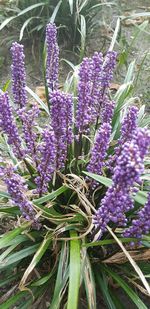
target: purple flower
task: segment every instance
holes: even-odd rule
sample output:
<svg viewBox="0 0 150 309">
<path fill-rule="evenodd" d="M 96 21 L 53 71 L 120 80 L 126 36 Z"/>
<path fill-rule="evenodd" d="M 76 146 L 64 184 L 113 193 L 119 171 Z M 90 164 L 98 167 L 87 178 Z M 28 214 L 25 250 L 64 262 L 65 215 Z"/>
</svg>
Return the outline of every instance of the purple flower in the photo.
<svg viewBox="0 0 150 309">
<path fill-rule="evenodd" d="M 102 67 L 103 63 L 103 57 L 102 53 L 95 52 L 92 58 L 91 57 L 92 64 L 91 69 L 92 67 L 92 71 L 91 82 L 92 82 L 91 89 L 90 98 L 91 96 L 91 104 L 90 102 L 91 108 L 92 118 L 92 122 L 96 122 L 97 116 L 97 111 L 99 104 L 99 95 L 101 84 Z"/>
<path fill-rule="evenodd" d="M 84 58 L 80 66 L 79 73 L 78 92 L 77 106 L 76 115 L 76 127 L 78 130 L 79 134 L 81 134 L 87 132 L 91 123 L 92 119 L 92 114 L 91 95 L 92 86 L 93 72 L 93 63 L 91 59 L 89 58 Z"/>
<path fill-rule="evenodd" d="M 46 28 L 46 48 L 47 52 L 46 67 L 46 79 L 48 87 L 52 90 L 56 89 L 58 85 L 58 76 L 59 58 L 59 48 L 57 42 L 57 32 L 56 25 L 53 23 L 49 23 Z"/>
<path fill-rule="evenodd" d="M 105 232 L 106 226 L 109 222 L 117 223 L 118 225 L 125 226 L 127 221 L 125 215 L 126 212 L 133 208 L 133 202 L 130 194 L 135 191 L 135 183 L 141 184 L 140 177 L 144 170 L 143 157 L 142 159 L 139 147 L 134 139 L 131 142 L 127 142 L 123 145 L 121 153 L 117 160 L 116 165 L 114 169 L 113 182 L 112 186 L 108 189 L 104 198 L 102 199 L 100 208 L 98 209 L 93 221 L 96 226 L 100 228 L 101 232 Z M 144 139 L 147 139 L 146 135 Z"/>
<path fill-rule="evenodd" d="M 137 120 L 138 108 L 135 106 L 133 106 L 129 108 L 128 112 L 124 118 L 122 123 L 121 130 L 121 135 L 119 139 L 118 144 L 115 148 L 115 152 L 114 156 L 110 157 L 108 164 L 108 165 L 111 171 L 112 170 L 116 163 L 116 161 L 121 152 L 123 146 L 126 141 L 131 141 L 137 133 Z"/>
<path fill-rule="evenodd" d="M 40 196 L 48 191 L 48 184 L 49 182 L 52 178 L 53 173 L 55 169 L 55 162 L 56 154 L 55 143 L 55 139 L 53 131 L 52 132 L 51 128 L 48 128 L 44 130 L 42 136 L 42 143 L 39 145 L 38 150 L 39 163 L 37 167 L 37 169 L 39 174 L 40 175 L 36 177 L 35 182 L 37 184 L 37 188 L 36 193 L 39 193 Z"/>
<path fill-rule="evenodd" d="M 14 168 L 10 165 L 2 169 L 1 170 L 1 175 L 7 187 L 7 190 L 10 195 L 12 200 L 15 205 L 19 206 L 20 210 L 22 214 L 25 218 L 27 220 L 33 220 L 36 226 L 37 223 L 35 217 L 36 214 L 33 208 L 32 202 L 28 200 L 27 195 L 26 195 L 28 190 L 27 186 L 26 186 L 24 178 L 19 175 L 15 173 Z"/>
<path fill-rule="evenodd" d="M 107 96 L 105 96 L 104 99 L 103 103 L 102 103 L 101 118 L 102 123 L 111 123 L 113 115 L 115 104 L 115 102 L 110 100 L 109 100 Z"/>
<path fill-rule="evenodd" d="M 102 168 L 104 165 L 104 160 L 107 154 L 107 150 L 109 146 L 110 137 L 111 133 L 111 128 L 110 124 L 106 123 L 104 123 L 100 128 L 97 133 L 93 148 L 91 152 L 91 158 L 89 163 L 87 167 L 87 170 L 92 173 L 97 173 L 95 174 L 101 175 L 102 173 Z M 94 184 L 97 184 L 95 181 Z"/>
<path fill-rule="evenodd" d="M 25 56 L 24 53 L 24 47 L 16 42 L 15 41 L 12 45 L 11 49 L 12 59 L 12 64 L 11 68 L 12 74 L 12 90 L 15 104 L 16 103 L 21 108 L 26 105 L 27 101 L 26 86 L 26 77 L 24 61 Z"/>
<path fill-rule="evenodd" d="M 138 108 L 135 106 L 131 106 L 133 107 L 130 107 L 127 114 L 124 118 L 122 123 L 121 132 L 121 136 L 119 142 L 120 144 L 124 144 L 127 141 L 131 140 L 133 137 L 137 129 L 137 120 Z"/>
<path fill-rule="evenodd" d="M 32 157 L 33 155 L 33 159 L 36 160 L 36 146 L 37 132 L 36 134 L 35 129 L 36 123 L 35 118 L 37 118 L 39 114 L 39 109 L 37 105 L 34 105 L 31 109 L 27 111 L 26 107 L 23 108 L 18 111 L 18 114 L 22 122 L 24 137 L 25 142 L 27 146 L 27 153 L 29 153 Z"/>
<path fill-rule="evenodd" d="M 51 102 L 51 123 L 54 133 L 56 145 L 56 169 L 59 169 L 63 167 L 66 160 L 68 147 L 71 144 L 73 136 L 72 130 L 73 116 L 73 100 L 71 95 L 57 90 L 52 92 L 50 98 Z"/>
<path fill-rule="evenodd" d="M 113 72 L 116 64 L 116 60 L 117 54 L 115 51 L 108 51 L 105 57 L 102 68 L 101 82 L 101 86 L 102 88 L 106 88 L 107 86 L 107 89 L 110 85 L 110 83 L 113 77 Z"/>
<path fill-rule="evenodd" d="M 1 90 L 0 93 L 0 127 L 4 134 L 5 133 L 7 136 L 8 140 L 8 144 L 12 146 L 13 151 L 16 156 L 20 159 L 24 157 L 24 152 L 21 146 L 21 140 L 19 136 L 18 130 L 13 116 L 12 110 L 7 92 L 5 93 L 4 94 Z"/>
<path fill-rule="evenodd" d="M 138 212 L 136 217 L 132 222 L 131 226 L 124 231 L 124 237 L 134 237 L 140 239 L 142 238 L 142 235 L 148 234 L 150 230 L 150 193 L 149 193 L 147 202 L 143 208 Z"/>
</svg>

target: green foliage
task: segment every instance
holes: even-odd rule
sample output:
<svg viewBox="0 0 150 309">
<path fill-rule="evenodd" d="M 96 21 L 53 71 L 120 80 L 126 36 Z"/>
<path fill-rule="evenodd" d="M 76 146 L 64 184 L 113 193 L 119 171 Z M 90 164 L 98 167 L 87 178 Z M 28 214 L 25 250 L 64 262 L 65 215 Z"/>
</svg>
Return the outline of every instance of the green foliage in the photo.
<svg viewBox="0 0 150 309">
<path fill-rule="evenodd" d="M 13 3 L 5 7 L 2 14 L 0 30 L 11 25 L 15 27 L 19 25 L 19 38 L 20 42 L 24 37 L 31 37 L 33 38 L 36 34 L 42 38 L 45 28 L 46 24 L 50 21 L 55 21 L 56 25 L 59 27 L 60 41 L 64 42 L 65 41 L 68 47 L 77 51 L 77 47 L 80 51 L 80 58 L 82 59 L 84 53 L 87 36 L 96 25 L 98 21 L 98 19 L 96 23 L 96 16 L 103 6 L 112 5 L 115 3 L 113 2 L 99 3 L 99 0 L 56 0 L 48 0 L 38 1 L 33 0 L 27 1 L 23 0 L 19 1 L 13 1 Z M 7 18 L 3 18 L 6 14 Z"/>
</svg>

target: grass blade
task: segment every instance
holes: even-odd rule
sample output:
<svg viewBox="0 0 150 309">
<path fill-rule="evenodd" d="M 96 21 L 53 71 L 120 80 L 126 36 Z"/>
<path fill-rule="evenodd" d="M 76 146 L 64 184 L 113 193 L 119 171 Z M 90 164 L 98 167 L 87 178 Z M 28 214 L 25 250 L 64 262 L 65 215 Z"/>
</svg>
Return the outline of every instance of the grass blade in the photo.
<svg viewBox="0 0 150 309">
<path fill-rule="evenodd" d="M 109 49 L 109 51 L 113 51 L 114 49 L 115 44 L 117 40 L 119 32 L 120 32 L 120 24 L 121 26 L 120 22 L 120 18 L 118 18 L 117 21 L 115 29 L 111 42 Z"/>
<path fill-rule="evenodd" d="M 77 239 L 73 239 L 71 240 L 70 241 L 70 261 L 69 280 L 69 287 L 68 298 L 67 309 L 77 309 L 78 307 L 78 298 L 80 283 L 80 241 Z M 73 238 L 73 237 L 77 237 L 77 233 L 75 231 L 71 231 L 70 233 L 70 237 Z"/>
<path fill-rule="evenodd" d="M 4 248 L 5 247 L 9 246 L 10 241 L 11 241 L 18 235 L 22 233 L 20 232 L 22 232 L 31 226 L 32 222 L 28 222 L 22 225 L 22 226 L 15 229 L 14 230 L 7 233 L 3 235 L 3 236 L 0 240 L 0 249 Z"/>
<path fill-rule="evenodd" d="M 103 266 L 104 271 L 108 273 L 119 285 L 127 294 L 130 298 L 135 304 L 138 307 L 136 308 L 143 309 L 148 309 L 142 301 L 138 296 L 130 287 L 123 279 L 109 268 L 105 266 Z"/>
<path fill-rule="evenodd" d="M 24 290 L 24 286 L 27 279 L 29 275 L 33 270 L 38 263 L 41 259 L 48 247 L 49 247 L 51 240 L 49 237 L 48 239 L 44 239 L 44 240 L 34 256 L 30 264 L 26 270 L 22 278 L 19 286 L 20 290 Z"/>
</svg>

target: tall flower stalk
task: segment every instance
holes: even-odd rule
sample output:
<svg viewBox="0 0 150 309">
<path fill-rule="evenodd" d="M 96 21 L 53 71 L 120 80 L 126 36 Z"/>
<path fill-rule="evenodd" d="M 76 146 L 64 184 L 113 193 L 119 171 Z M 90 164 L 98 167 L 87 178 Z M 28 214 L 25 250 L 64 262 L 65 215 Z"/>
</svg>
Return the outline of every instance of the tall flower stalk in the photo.
<svg viewBox="0 0 150 309">
<path fill-rule="evenodd" d="M 25 106 L 27 103 L 26 83 L 26 77 L 24 60 L 25 58 L 23 45 L 20 44 L 16 42 L 15 41 L 12 45 L 11 49 L 12 61 L 11 71 L 12 73 L 12 91 L 15 105 L 16 104 L 17 104 L 17 108 L 21 108 Z"/>
<path fill-rule="evenodd" d="M 3 133 L 5 133 L 8 139 L 8 144 L 12 146 L 13 151 L 16 156 L 20 159 L 24 158 L 24 156 L 25 154 L 23 149 L 22 148 L 21 141 L 18 130 L 12 110 L 9 97 L 7 92 L 5 93 L 4 94 L 1 90 L 0 93 L 0 127 Z"/>
<path fill-rule="evenodd" d="M 58 77 L 59 59 L 59 49 L 57 41 L 57 29 L 55 24 L 53 23 L 49 23 L 46 28 L 46 51 L 47 55 L 46 60 L 46 83 L 50 90 L 53 90 L 57 88 L 58 86 Z"/>
<path fill-rule="evenodd" d="M 53 129 L 55 138 L 56 154 L 56 169 L 58 170 L 64 167 L 65 165 L 65 161 L 67 160 L 67 156 L 68 146 L 71 144 L 73 137 L 72 127 L 73 123 L 73 100 L 71 95 L 58 90 L 52 92 L 50 97 L 51 103 L 51 125 Z"/>
<path fill-rule="evenodd" d="M 150 137 L 149 133 L 145 132 L 141 135 L 141 131 L 140 129 L 136 131 L 137 140 L 133 139 L 122 146 L 122 150 L 120 155 L 117 159 L 116 163 L 116 167 L 114 169 L 114 174 L 112 178 L 113 183 L 111 187 L 107 191 L 105 197 L 101 200 L 100 206 L 95 215 L 93 221 L 96 227 L 99 227 L 100 233 L 101 235 L 106 229 L 107 224 L 111 222 L 116 223 L 120 226 L 126 226 L 127 221 L 125 213 L 134 207 L 133 202 L 131 195 L 132 192 L 136 192 L 135 184 L 141 184 L 141 180 L 140 177 L 144 170 L 144 164 L 143 160 L 144 156 L 147 152 L 150 144 Z M 143 152 L 142 145 L 142 141 L 146 145 Z M 140 136 L 142 138 L 139 143 Z"/>
</svg>

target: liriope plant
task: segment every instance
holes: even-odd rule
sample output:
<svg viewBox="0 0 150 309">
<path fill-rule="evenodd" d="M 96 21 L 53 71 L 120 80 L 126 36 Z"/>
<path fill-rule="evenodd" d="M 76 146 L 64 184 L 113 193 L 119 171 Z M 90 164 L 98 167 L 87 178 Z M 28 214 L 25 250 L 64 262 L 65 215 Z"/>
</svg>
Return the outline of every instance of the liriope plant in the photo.
<svg viewBox="0 0 150 309">
<path fill-rule="evenodd" d="M 57 30 L 55 24 L 49 23 L 46 28 L 45 91 L 47 103 L 42 102 L 26 84 L 26 78 L 23 46 L 15 42 L 11 47 L 12 63 L 11 69 L 12 77 L 12 95 L 10 100 L 8 92 L 4 89 L 0 91 L 0 105 L 1 151 L 0 174 L 4 189 L 0 193 L 1 203 L 0 210 L 3 234 L 0 239 L 1 254 L 0 259 L 0 266 L 1 276 L 0 285 L 2 289 L 0 302 L 2 309 L 17 307 L 21 309 L 30 308 L 65 308 L 69 309 L 84 308 L 99 308 L 102 298 L 108 308 L 123 308 L 120 298 L 114 287 L 113 281 L 122 288 L 138 308 L 147 308 L 133 288 L 139 289 L 148 295 L 150 290 L 146 277 L 148 273 L 148 268 L 143 260 L 149 251 L 150 211 L 150 197 L 148 193 L 149 177 L 144 167 L 149 165 L 148 154 L 150 143 L 150 132 L 146 126 L 149 122 L 149 118 L 144 119 L 144 107 L 139 109 L 132 104 L 131 92 L 133 83 L 132 78 L 134 63 L 131 63 L 124 83 L 114 96 L 109 90 L 117 60 L 117 54 L 110 49 L 104 58 L 101 52 L 95 52 L 93 56 L 84 58 L 82 62 L 67 79 L 62 90 L 59 86 L 59 48 L 57 42 Z M 141 270 L 135 260 L 141 260 Z M 28 93 L 33 96 L 32 100 L 28 98 Z"/>
</svg>

